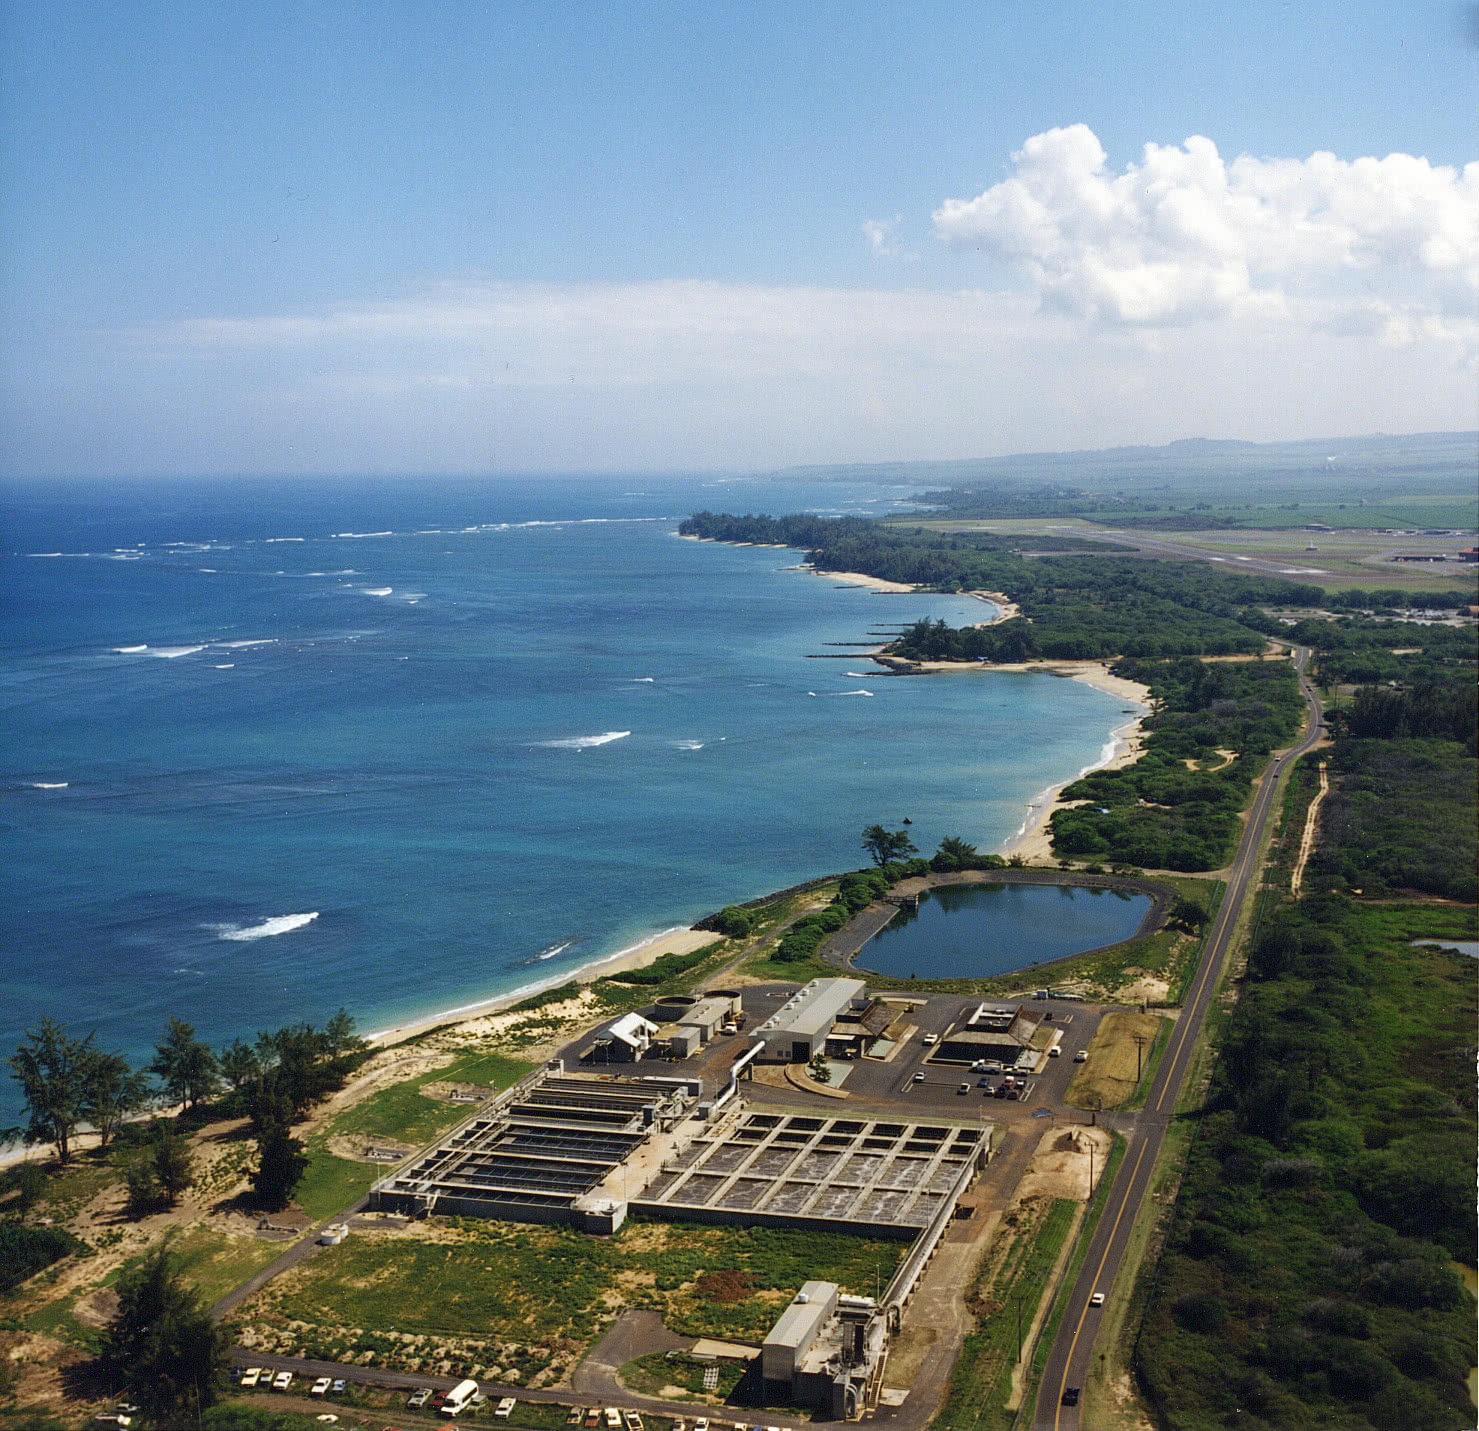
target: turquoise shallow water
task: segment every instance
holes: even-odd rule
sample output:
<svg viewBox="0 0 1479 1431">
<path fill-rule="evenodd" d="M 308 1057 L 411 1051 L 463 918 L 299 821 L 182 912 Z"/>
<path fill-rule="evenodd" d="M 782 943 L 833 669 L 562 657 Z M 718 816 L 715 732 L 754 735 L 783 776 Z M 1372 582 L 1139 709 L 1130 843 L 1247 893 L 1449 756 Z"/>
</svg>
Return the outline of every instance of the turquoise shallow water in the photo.
<svg viewBox="0 0 1479 1431">
<path fill-rule="evenodd" d="M 175 1014 L 215 1043 L 348 1006 L 365 1031 L 549 980 L 727 903 L 861 863 L 860 829 L 909 817 L 923 849 L 952 833 L 993 849 L 1016 831 L 1033 796 L 1099 759 L 1124 702 L 1068 680 L 994 672 L 934 679 L 886 677 L 844 644 L 924 616 L 980 620 L 982 605 L 965 597 L 883 596 L 794 569 L 796 553 L 679 540 L 676 522 L 693 509 L 882 512 L 908 494 L 873 487 L 627 482 L 183 483 L 5 488 L 0 584 L 6 617 L 0 692 L 7 735 L 0 798 L 7 852 L 0 912 L 0 1051 L 45 1013 L 140 1058 Z M 0 1124 L 14 1109 L 8 1079 L 0 1083 Z"/>
<path fill-rule="evenodd" d="M 926 892 L 917 913 L 902 910 L 857 956 L 857 967 L 896 977 L 931 979 L 988 977 L 1059 959 L 1131 937 L 1152 905 L 1150 897 L 1097 888 L 1001 883 L 964 888 L 947 886 Z"/>
</svg>

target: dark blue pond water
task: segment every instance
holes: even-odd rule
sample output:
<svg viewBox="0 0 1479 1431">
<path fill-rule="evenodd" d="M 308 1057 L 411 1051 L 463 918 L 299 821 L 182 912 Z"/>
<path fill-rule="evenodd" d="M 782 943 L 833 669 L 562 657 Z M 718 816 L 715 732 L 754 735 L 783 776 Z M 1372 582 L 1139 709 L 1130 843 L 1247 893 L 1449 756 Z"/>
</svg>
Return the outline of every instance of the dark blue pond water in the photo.
<svg viewBox="0 0 1479 1431">
<path fill-rule="evenodd" d="M 1063 885 L 987 884 L 941 887 L 925 893 L 917 915 L 904 910 L 857 955 L 857 966 L 886 975 L 926 979 L 985 977 L 1024 969 L 1131 937 L 1153 903 L 1148 896 L 1103 889 Z"/>
</svg>

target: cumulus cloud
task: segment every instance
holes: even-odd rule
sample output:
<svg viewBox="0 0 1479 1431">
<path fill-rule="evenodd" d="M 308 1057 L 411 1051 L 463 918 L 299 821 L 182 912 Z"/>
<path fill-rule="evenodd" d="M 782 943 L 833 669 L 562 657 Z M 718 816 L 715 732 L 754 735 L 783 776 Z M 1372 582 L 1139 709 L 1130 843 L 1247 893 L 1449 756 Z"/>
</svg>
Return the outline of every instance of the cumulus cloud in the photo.
<svg viewBox="0 0 1479 1431">
<path fill-rule="evenodd" d="M 1471 335 L 1479 283 L 1479 162 L 1458 170 L 1402 153 L 1345 161 L 1322 151 L 1303 159 L 1222 158 L 1212 140 L 1195 135 L 1179 146 L 1145 145 L 1143 160 L 1115 173 L 1090 127 L 1077 124 L 1034 135 L 1014 155 L 1014 174 L 972 199 L 948 199 L 934 214 L 935 231 L 947 241 L 1013 264 L 1031 280 L 1046 308 L 1119 325 L 1180 325 L 1221 317 L 1282 315 L 1347 330 L 1364 312 L 1390 342 Z"/>
</svg>

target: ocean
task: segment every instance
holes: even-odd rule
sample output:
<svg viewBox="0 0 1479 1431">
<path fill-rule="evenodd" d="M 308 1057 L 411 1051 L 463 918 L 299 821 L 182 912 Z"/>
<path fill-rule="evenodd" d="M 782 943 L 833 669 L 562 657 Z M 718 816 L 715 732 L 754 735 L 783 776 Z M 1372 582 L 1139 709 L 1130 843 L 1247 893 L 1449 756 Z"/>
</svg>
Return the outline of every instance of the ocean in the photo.
<svg viewBox="0 0 1479 1431">
<path fill-rule="evenodd" d="M 1103 758 L 1125 703 L 1068 679 L 1007 673 L 891 678 L 855 652 L 874 633 L 924 617 L 980 621 L 983 604 L 967 597 L 881 594 L 796 569 L 797 552 L 680 540 L 676 523 L 694 509 L 877 514 L 908 509 L 909 490 L 860 484 L 631 479 L 6 483 L 0 537 L 5 745 L 0 800 L 7 852 L 0 916 L 0 1055 L 45 1015 L 143 1063 L 172 1015 L 215 1044 L 348 1008 L 362 1033 L 553 981 L 729 903 L 864 863 L 862 827 L 904 821 L 926 854 L 947 834 L 995 849 L 1019 830 L 1032 797 Z M 20 1106 L 9 1079 L 0 1080 L 0 1127 Z"/>
</svg>

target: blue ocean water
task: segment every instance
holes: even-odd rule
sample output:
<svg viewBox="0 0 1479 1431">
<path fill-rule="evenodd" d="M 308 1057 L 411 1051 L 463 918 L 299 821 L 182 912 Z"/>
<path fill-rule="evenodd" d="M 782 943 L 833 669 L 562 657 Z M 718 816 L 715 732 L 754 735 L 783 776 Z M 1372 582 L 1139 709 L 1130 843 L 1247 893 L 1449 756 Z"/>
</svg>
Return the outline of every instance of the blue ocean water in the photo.
<svg viewBox="0 0 1479 1431">
<path fill-rule="evenodd" d="M 859 968 L 897 977 L 946 978 L 986 977 L 1018 970 L 1130 938 L 1152 906 L 1149 896 L 1081 886 L 1001 883 L 975 886 L 944 886 L 925 893 L 917 912 L 902 911 L 862 949 L 855 960 Z"/>
<path fill-rule="evenodd" d="M 722 905 L 863 862 L 861 828 L 910 818 L 922 849 L 956 834 L 991 849 L 1017 831 L 1032 796 L 1099 759 L 1124 703 L 1073 681 L 999 673 L 897 679 L 839 645 L 917 619 L 980 620 L 982 604 L 964 597 L 881 595 L 795 569 L 797 553 L 679 540 L 676 522 L 693 509 L 882 513 L 908 498 L 900 489 L 756 481 L 499 481 L 8 484 L 0 556 L 5 746 L 0 801 L 7 851 L 0 915 L 0 1053 L 45 1014 L 140 1059 L 176 1014 L 214 1044 L 347 1007 L 365 1032 L 553 979 Z M 15 1109 L 10 1080 L 0 1080 L 0 1126 Z"/>
</svg>

